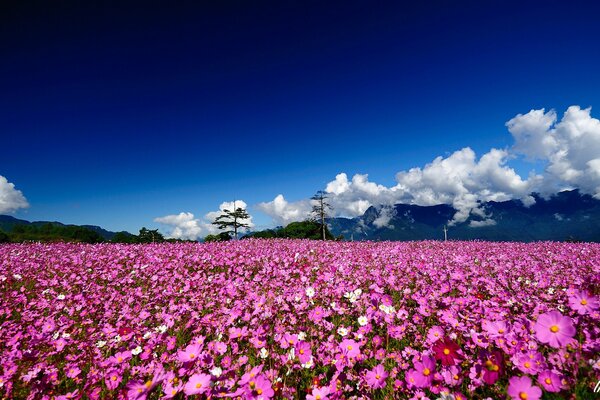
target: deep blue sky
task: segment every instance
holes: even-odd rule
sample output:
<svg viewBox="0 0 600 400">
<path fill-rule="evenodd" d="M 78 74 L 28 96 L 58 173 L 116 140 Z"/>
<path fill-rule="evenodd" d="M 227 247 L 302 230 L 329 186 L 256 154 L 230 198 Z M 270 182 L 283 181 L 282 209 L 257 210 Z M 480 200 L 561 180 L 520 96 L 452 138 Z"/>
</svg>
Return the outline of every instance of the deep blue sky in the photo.
<svg viewBox="0 0 600 400">
<path fill-rule="evenodd" d="M 562 112 L 571 104 L 600 107 L 600 11 L 594 2 L 553 1 L 535 2 L 484 1 L 454 2 L 394 2 L 220 1 L 201 6 L 177 2 L 148 2 L 93 6 L 88 1 L 31 3 L 20 0 L 0 3 L 0 173 L 24 193 L 32 207 L 15 214 L 23 218 L 103 225 L 107 229 L 137 231 L 142 225 L 155 226 L 154 217 L 188 211 L 200 216 L 235 196 L 251 204 L 271 200 L 281 192 L 291 201 L 308 197 L 340 173 L 368 173 L 372 181 L 390 185 L 397 171 L 423 165 L 437 157 L 469 145 L 479 154 L 493 147 L 508 147 L 513 141 L 503 124 L 518 113 L 544 107 Z M 264 225 L 270 220 L 254 211 L 256 222 Z"/>
</svg>

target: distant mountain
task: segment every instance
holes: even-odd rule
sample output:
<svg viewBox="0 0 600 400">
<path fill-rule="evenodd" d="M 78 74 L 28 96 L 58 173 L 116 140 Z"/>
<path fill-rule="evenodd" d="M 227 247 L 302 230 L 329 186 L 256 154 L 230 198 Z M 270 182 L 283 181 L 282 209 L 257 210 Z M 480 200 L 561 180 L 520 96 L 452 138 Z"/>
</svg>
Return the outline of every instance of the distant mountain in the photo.
<svg viewBox="0 0 600 400">
<path fill-rule="evenodd" d="M 480 207 L 488 218 L 472 214 L 465 222 L 448 227 L 448 239 L 459 240 L 524 241 L 553 240 L 559 241 L 572 240 L 600 242 L 600 200 L 575 190 L 560 192 L 547 200 L 534 193 L 536 203 L 527 208 L 518 200 L 482 203 Z M 327 221 L 334 236 L 342 235 L 349 240 L 409 240 L 444 239 L 443 229 L 457 212 L 450 205 L 421 206 L 402 204 L 392 206 L 370 207 L 362 216 L 355 218 L 332 218 Z"/>
<path fill-rule="evenodd" d="M 67 225 L 59 222 L 53 221 L 36 221 L 32 222 L 25 220 L 15 218 L 11 216 L 5 215 L 0 215 L 0 230 L 7 232 L 11 232 L 14 226 L 19 225 L 27 225 L 42 226 L 48 224 L 59 226 L 80 226 L 91 230 L 97 233 L 101 236 L 106 240 L 110 240 L 114 237 L 117 232 L 108 231 L 98 226 L 92 225 L 73 225 L 71 224 Z"/>
</svg>

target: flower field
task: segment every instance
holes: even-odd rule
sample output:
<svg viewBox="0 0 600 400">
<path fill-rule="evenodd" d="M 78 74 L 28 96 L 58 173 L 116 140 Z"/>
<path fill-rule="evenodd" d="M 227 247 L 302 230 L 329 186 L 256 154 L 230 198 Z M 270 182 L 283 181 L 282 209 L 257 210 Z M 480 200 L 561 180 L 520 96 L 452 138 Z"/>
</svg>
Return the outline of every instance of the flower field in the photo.
<svg viewBox="0 0 600 400">
<path fill-rule="evenodd" d="M 87 399 L 229 398 L 252 399 L 484 399 L 595 398 L 594 387 L 600 376 L 600 244 L 449 242 L 329 242 L 281 240 L 247 240 L 227 243 L 138 245 L 16 244 L 0 246 L 0 398 Z"/>
</svg>

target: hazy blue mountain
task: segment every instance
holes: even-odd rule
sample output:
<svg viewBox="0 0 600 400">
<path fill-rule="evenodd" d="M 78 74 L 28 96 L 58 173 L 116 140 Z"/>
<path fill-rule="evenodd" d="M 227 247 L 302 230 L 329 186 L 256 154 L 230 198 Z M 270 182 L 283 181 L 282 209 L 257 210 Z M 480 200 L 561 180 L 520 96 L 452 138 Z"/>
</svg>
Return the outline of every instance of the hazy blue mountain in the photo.
<svg viewBox="0 0 600 400">
<path fill-rule="evenodd" d="M 461 240 L 472 240 L 477 239 L 499 241 L 575 240 L 600 242 L 600 201 L 589 195 L 582 194 L 575 190 L 560 192 L 547 200 L 534 193 L 536 201 L 531 207 L 525 207 L 520 200 L 481 203 L 481 207 L 493 225 L 482 226 L 484 218 L 472 215 L 464 222 L 448 227 L 448 239 Z M 342 235 L 349 240 L 405 240 L 444 239 L 444 227 L 452 218 L 456 211 L 449 205 L 437 205 L 427 207 L 403 204 L 398 204 L 392 207 L 370 207 L 362 216 L 355 218 L 333 218 L 328 220 L 332 232 L 335 236 Z"/>
<path fill-rule="evenodd" d="M 14 217 L 6 215 L 0 215 L 0 230 L 7 232 L 11 232 L 13 227 L 17 225 L 31 225 L 40 226 L 48 224 L 63 226 L 78 226 L 76 225 L 66 225 L 62 223 L 55 221 L 37 221 L 31 222 L 26 220 L 18 219 Z M 96 232 L 106 240 L 111 240 L 117 232 L 108 231 L 98 226 L 92 225 L 80 225 L 80 226 L 91 230 Z"/>
</svg>

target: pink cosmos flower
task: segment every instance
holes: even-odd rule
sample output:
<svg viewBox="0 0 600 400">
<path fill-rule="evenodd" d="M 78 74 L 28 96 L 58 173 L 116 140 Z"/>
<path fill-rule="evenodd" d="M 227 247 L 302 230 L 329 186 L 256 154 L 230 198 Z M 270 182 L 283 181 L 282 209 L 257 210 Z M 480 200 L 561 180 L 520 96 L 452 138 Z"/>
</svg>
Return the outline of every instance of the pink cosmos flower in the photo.
<svg viewBox="0 0 600 400">
<path fill-rule="evenodd" d="M 539 400 L 542 394 L 542 390 L 538 386 L 533 386 L 530 378 L 526 376 L 520 377 L 510 377 L 507 393 L 514 400 Z"/>
<path fill-rule="evenodd" d="M 78 376 L 81 372 L 81 370 L 76 366 L 71 366 L 73 367 L 69 367 L 66 372 L 66 376 L 70 378 L 74 378 Z"/>
<path fill-rule="evenodd" d="M 541 343 L 546 343 L 555 348 L 563 347 L 571 341 L 576 332 L 570 317 L 564 316 L 559 311 L 551 311 L 539 316 L 534 326 L 536 337 Z"/>
<path fill-rule="evenodd" d="M 240 385 L 244 385 L 255 379 L 262 370 L 263 367 L 264 366 L 260 365 L 253 368 L 248 372 L 243 375 L 238 383 Z"/>
<path fill-rule="evenodd" d="M 441 327 L 437 326 L 432 326 L 434 327 L 430 328 L 427 334 L 427 338 L 430 343 L 433 343 L 440 339 L 444 337 L 444 331 Z"/>
<path fill-rule="evenodd" d="M 406 378 L 408 383 L 417 387 L 421 388 L 425 388 L 431 386 L 435 372 L 435 361 L 432 357 L 424 356 L 420 362 L 415 362 L 414 365 L 415 369 L 410 371 L 407 374 Z"/>
<path fill-rule="evenodd" d="M 261 399 L 271 399 L 274 395 L 274 391 L 272 388 L 271 382 L 262 375 L 258 375 L 255 379 L 248 382 L 249 387 L 251 391 L 250 395 L 254 398 Z"/>
<path fill-rule="evenodd" d="M 110 390 L 115 390 L 119 385 L 123 379 L 120 373 L 115 369 L 111 369 L 106 375 L 104 379 L 104 383 L 106 383 L 106 387 Z"/>
<path fill-rule="evenodd" d="M 502 352 L 498 350 L 492 352 L 484 351 L 481 352 L 480 357 L 482 359 L 483 369 L 483 380 L 487 385 L 492 385 L 503 375 L 504 371 L 504 357 Z"/>
<path fill-rule="evenodd" d="M 197 344 L 191 344 L 186 347 L 185 350 L 180 350 L 177 355 L 179 360 L 184 363 L 189 362 L 195 362 L 199 357 L 202 350 L 202 345 L 195 343 Z"/>
<path fill-rule="evenodd" d="M 360 344 L 351 339 L 344 339 L 339 345 L 339 347 L 343 354 L 349 358 L 354 358 L 360 354 Z"/>
<path fill-rule="evenodd" d="M 207 374 L 193 374 L 184 386 L 184 393 L 187 395 L 193 395 L 205 393 L 210 387 L 211 376 Z"/>
<path fill-rule="evenodd" d="M 561 391 L 563 387 L 560 376 L 552 371 L 547 370 L 540 373 L 537 380 L 540 385 L 547 391 L 556 393 Z"/>
<path fill-rule="evenodd" d="M 129 400 L 146 400 L 151 384 L 152 383 L 148 384 L 140 380 L 132 380 L 128 382 L 126 389 L 127 389 L 127 396 Z"/>
<path fill-rule="evenodd" d="M 306 400 L 328 400 L 328 396 L 330 392 L 330 391 L 329 387 L 324 387 L 320 388 L 313 388 L 312 393 L 307 395 Z"/>
<path fill-rule="evenodd" d="M 311 347 L 309 343 L 302 341 L 303 342 L 298 342 L 295 347 L 295 351 L 301 364 L 305 364 L 309 362 L 312 356 Z"/>
<path fill-rule="evenodd" d="M 568 300 L 571 308 L 576 311 L 581 315 L 587 314 L 592 312 L 597 309 L 599 305 L 599 301 L 595 297 L 590 295 L 584 291 L 577 291 L 571 295 Z"/>
<path fill-rule="evenodd" d="M 366 381 L 371 387 L 375 389 L 382 388 L 386 386 L 386 379 L 389 375 L 384 369 L 383 365 L 379 364 L 370 371 L 366 372 Z"/>
<path fill-rule="evenodd" d="M 131 358 L 133 354 L 129 351 L 125 351 L 123 352 L 119 352 L 114 355 L 114 356 L 109 358 L 109 362 L 114 365 L 119 365 L 125 362 Z"/>
</svg>

